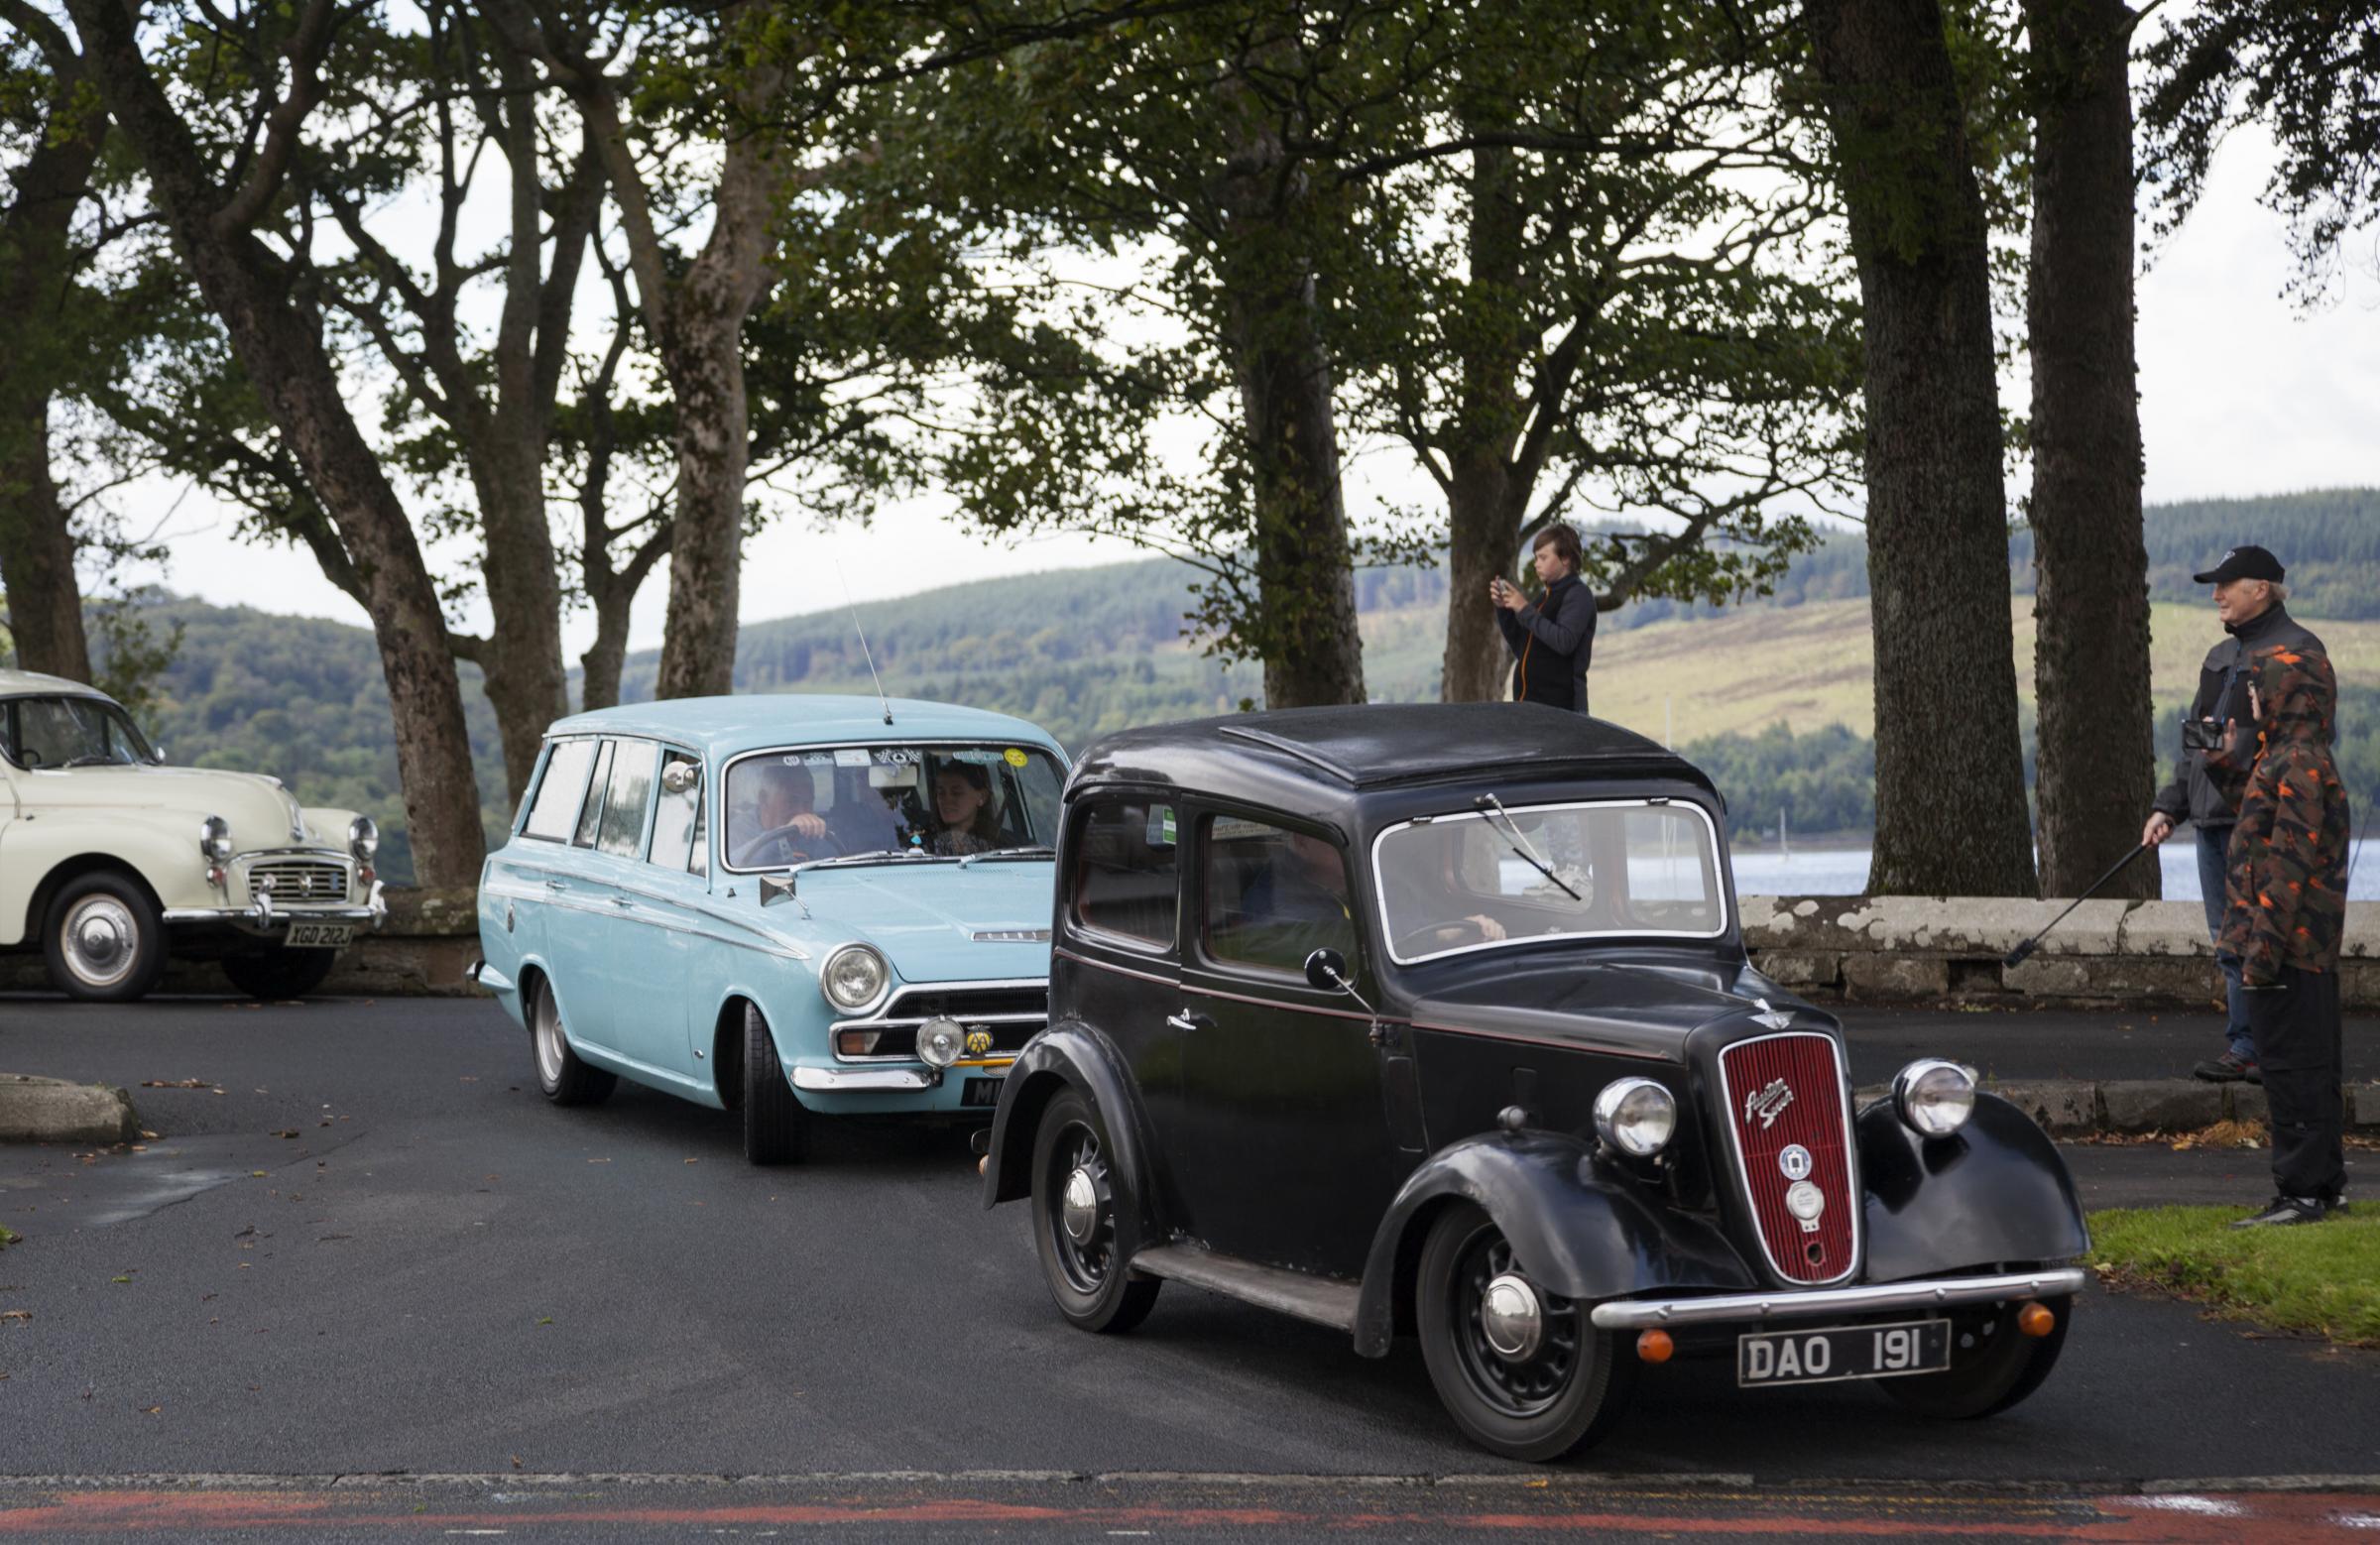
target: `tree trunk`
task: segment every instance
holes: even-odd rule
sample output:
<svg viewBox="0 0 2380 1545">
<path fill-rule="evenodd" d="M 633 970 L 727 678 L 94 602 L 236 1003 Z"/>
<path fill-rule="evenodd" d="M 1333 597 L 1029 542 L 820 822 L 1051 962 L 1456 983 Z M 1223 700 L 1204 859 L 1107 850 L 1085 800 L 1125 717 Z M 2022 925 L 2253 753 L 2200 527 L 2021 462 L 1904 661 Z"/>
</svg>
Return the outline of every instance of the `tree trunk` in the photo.
<svg viewBox="0 0 2380 1545">
<path fill-rule="evenodd" d="M 2039 862 L 2044 895 L 2076 896 L 2134 846 L 2156 777 L 2151 690 L 2150 617 L 2142 507 L 2142 452 L 2135 371 L 2132 124 L 2126 69 L 2134 15 L 2121 0 L 2025 0 L 2036 86 L 2032 241 L 2028 288 L 2035 472 L 2031 513 L 2036 568 Z M 2157 864 L 2130 864 L 2102 894 L 2153 898 L 2162 892 Z"/>
<path fill-rule="evenodd" d="M 1508 697 L 1512 658 L 1487 595 L 1490 577 L 1515 578 L 1520 527 L 1510 505 L 1511 469 L 1502 454 L 1474 457 L 1458 454 L 1449 459 L 1450 543 L 1448 561 L 1449 607 L 1441 688 L 1442 700 L 1449 702 L 1500 701 Z"/>
<path fill-rule="evenodd" d="M 684 294 L 662 350 L 675 408 L 674 446 L 678 471 L 664 630 L 655 693 L 661 699 L 732 692 L 740 601 L 741 553 L 750 429 L 740 335 L 750 304 L 721 304 L 722 297 Z"/>
<path fill-rule="evenodd" d="M 615 587 L 611 592 L 592 596 L 597 627 L 595 639 L 581 654 L 582 674 L 581 705 L 584 712 L 619 704 L 630 627 L 634 589 Z"/>
<path fill-rule="evenodd" d="M 510 804 L 517 804 L 534 769 L 546 726 L 569 711 L 562 655 L 559 585 L 541 479 L 545 415 L 534 415 L 535 425 L 504 423 L 484 453 L 471 458 L 484 543 L 483 582 L 490 606 L 491 630 L 480 659 L 488 697 L 496 713 Z"/>
<path fill-rule="evenodd" d="M 0 459 L 0 589 L 8 601 L 8 623 L 19 667 L 88 683 L 93 675 L 74 565 L 75 542 L 50 470 L 49 404 L 46 395 L 19 402 L 11 391 L 8 416 L 15 422 L 0 422 L 0 441 L 8 450 Z"/>
<path fill-rule="evenodd" d="M 2035 880 L 2023 783 L 2006 564 L 2006 521 L 1987 270 L 1987 234 L 1938 0 L 1811 0 L 1804 14 L 1829 114 L 1863 302 L 1868 425 L 1864 454 L 1875 671 L 1877 832 L 1868 888 L 1873 893 L 2035 894 Z"/>
<path fill-rule="evenodd" d="M 291 291 L 288 272 L 250 231 L 225 218 L 233 199 L 213 180 L 181 116 L 147 69 L 130 12 L 113 0 L 70 0 L 69 6 L 112 115 L 146 166 L 154 197 L 207 303 L 223 322 L 232 347 L 352 557 L 374 628 L 391 700 L 396 746 L 416 879 L 425 888 L 475 884 L 485 849 L 459 688 L 438 598 L 405 509 L 344 403 L 338 378 L 323 345 L 319 317 Z"/>
</svg>

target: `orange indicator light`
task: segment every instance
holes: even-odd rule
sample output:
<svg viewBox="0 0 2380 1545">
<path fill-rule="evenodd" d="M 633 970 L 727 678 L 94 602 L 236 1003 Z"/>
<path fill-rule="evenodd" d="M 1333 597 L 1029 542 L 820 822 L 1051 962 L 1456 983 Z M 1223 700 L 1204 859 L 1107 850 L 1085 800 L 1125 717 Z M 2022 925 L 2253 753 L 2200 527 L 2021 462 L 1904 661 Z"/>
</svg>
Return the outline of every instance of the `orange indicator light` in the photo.
<svg viewBox="0 0 2380 1545">
<path fill-rule="evenodd" d="M 2056 1327 L 2057 1321 L 2055 1313 L 2046 1306 L 2038 1302 L 2029 1302 L 2021 1307 L 2017 1316 L 2017 1326 L 2025 1336 L 2038 1339 L 2049 1336 Z"/>
<path fill-rule="evenodd" d="M 1656 1329 L 1641 1331 L 1636 1344 L 1637 1354 L 1643 1362 L 1656 1365 L 1664 1364 L 1670 1360 L 1674 1352 L 1674 1342 L 1667 1332 Z"/>
</svg>

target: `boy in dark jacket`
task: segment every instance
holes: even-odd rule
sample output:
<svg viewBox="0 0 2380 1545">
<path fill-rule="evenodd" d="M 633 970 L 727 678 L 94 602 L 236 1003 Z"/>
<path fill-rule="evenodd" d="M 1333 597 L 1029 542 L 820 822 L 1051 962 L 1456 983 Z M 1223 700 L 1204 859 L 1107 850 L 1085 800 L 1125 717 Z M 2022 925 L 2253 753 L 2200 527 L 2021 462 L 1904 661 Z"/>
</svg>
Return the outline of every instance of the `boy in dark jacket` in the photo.
<svg viewBox="0 0 2380 1545">
<path fill-rule="evenodd" d="M 2330 753 L 2336 700 L 2335 676 L 2325 655 L 2275 643 L 2255 650 L 2243 663 L 2257 748 L 2230 846 L 2226 916 L 2220 947 L 2237 958 L 2270 1112 L 2276 1196 L 2267 1207 L 2235 1228 L 2319 1222 L 2343 1201 L 2340 993 L 2337 972 L 2345 914 L 2345 873 L 2350 833 L 2346 799 Z"/>
</svg>

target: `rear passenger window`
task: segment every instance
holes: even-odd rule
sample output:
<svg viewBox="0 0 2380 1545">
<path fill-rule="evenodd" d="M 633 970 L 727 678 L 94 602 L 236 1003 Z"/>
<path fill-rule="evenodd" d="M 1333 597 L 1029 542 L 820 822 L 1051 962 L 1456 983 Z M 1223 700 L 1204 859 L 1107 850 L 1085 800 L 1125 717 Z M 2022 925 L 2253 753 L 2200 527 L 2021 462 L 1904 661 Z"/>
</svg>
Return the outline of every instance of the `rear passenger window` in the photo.
<svg viewBox="0 0 2380 1545">
<path fill-rule="evenodd" d="M 618 742 L 606 740 L 601 743 L 595 763 L 589 795 L 582 806 L 572 840 L 573 846 L 590 847 L 594 844 Z"/>
<path fill-rule="evenodd" d="M 1176 810 L 1166 802 L 1110 800 L 1093 804 L 1084 815 L 1073 857 L 1074 917 L 1084 928 L 1160 946 L 1171 944 L 1175 934 L 1178 859 Z"/>
<path fill-rule="evenodd" d="M 700 835 L 701 789 L 700 763 L 688 754 L 673 751 L 665 754 L 650 858 L 658 867 L 684 871 L 697 870 L 691 859 Z"/>
<path fill-rule="evenodd" d="M 548 755 L 543 775 L 536 790 L 523 833 L 527 837 L 559 842 L 568 839 L 588 784 L 588 776 L 598 743 L 590 738 L 557 742 Z"/>
<path fill-rule="evenodd" d="M 595 843 L 599 852 L 626 858 L 641 858 L 644 850 L 645 820 L 654 781 L 658 748 L 651 742 L 627 740 L 617 743 L 602 816 Z"/>
</svg>

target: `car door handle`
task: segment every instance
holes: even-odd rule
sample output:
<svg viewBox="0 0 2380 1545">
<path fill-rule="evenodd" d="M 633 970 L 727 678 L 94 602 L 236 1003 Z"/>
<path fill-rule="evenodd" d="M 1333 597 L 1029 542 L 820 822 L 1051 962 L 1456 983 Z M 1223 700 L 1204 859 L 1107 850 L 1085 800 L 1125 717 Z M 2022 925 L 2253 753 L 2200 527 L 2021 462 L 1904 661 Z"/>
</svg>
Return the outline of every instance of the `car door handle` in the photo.
<svg viewBox="0 0 2380 1545">
<path fill-rule="evenodd" d="M 1216 1023 L 1209 1015 L 1188 1010 L 1183 1010 L 1167 1017 L 1166 1022 L 1168 1026 L 1185 1033 L 1214 1029 Z"/>
<path fill-rule="evenodd" d="M 616 894 L 611 897 L 611 901 L 614 906 L 624 908 L 630 907 L 633 903 L 632 898 L 624 894 Z"/>
<path fill-rule="evenodd" d="M 567 889 L 566 883 L 556 880 L 549 879 L 541 883 L 546 891 L 553 892 L 561 892 Z"/>
</svg>

